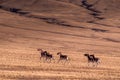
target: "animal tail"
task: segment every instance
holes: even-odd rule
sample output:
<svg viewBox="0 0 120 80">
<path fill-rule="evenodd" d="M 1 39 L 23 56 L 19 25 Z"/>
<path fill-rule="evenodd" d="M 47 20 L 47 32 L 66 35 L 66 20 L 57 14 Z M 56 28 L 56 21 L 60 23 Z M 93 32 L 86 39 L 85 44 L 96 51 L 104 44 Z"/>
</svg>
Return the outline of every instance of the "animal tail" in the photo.
<svg viewBox="0 0 120 80">
<path fill-rule="evenodd" d="M 71 60 L 68 56 L 67 59 L 69 62 Z"/>
</svg>

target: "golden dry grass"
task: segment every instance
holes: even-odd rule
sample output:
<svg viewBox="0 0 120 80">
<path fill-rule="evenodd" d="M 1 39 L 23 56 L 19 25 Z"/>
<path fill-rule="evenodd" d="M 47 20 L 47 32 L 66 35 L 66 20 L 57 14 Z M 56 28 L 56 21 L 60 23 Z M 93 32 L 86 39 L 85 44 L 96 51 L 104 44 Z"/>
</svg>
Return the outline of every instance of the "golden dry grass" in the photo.
<svg viewBox="0 0 120 80">
<path fill-rule="evenodd" d="M 105 21 L 100 21 L 100 23 L 104 23 L 116 26 L 114 27 L 107 27 L 104 25 L 93 24 L 89 23 L 81 22 L 74 21 L 73 17 L 70 17 L 70 21 L 69 19 L 65 19 L 69 25 L 82 26 L 85 28 L 67 27 L 61 25 L 49 24 L 41 20 L 33 18 L 31 18 L 8 12 L 9 11 L 0 10 L 0 15 L 1 13 L 0 20 L 0 80 L 120 80 L 120 49 L 119 51 L 120 45 L 120 40 L 119 42 L 120 36 L 120 29 L 115 25 L 119 24 L 119 20 L 116 22 L 111 23 L 109 22 L 114 21 L 114 18 L 109 19 L 104 22 Z M 44 62 L 44 61 L 39 59 L 40 54 L 37 50 L 37 48 L 41 48 L 48 51 L 49 52 L 53 55 L 55 59 L 55 63 Z M 94 54 L 98 57 L 100 58 L 101 62 L 96 68 L 90 65 L 89 67 L 87 63 L 87 59 L 83 54 L 85 53 L 89 53 Z M 60 51 L 64 54 L 68 55 L 70 58 L 70 63 L 62 64 L 64 63 L 57 63 L 58 58 L 60 58 L 55 54 Z M 51 14 L 39 14 L 33 13 L 29 15 L 40 16 L 51 16 Z M 94 31 L 93 28 L 108 30 L 108 32 L 104 32 Z M 57 14 L 56 13 L 56 18 L 57 16 L 61 16 L 63 15 Z"/>
</svg>

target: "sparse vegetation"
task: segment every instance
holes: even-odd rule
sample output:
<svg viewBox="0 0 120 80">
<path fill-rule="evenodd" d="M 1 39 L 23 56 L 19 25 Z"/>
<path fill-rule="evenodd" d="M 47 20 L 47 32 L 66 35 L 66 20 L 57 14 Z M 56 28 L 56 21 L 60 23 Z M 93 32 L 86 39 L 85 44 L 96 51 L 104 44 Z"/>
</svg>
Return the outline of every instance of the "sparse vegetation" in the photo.
<svg viewBox="0 0 120 80">
<path fill-rule="evenodd" d="M 90 6 L 88 7 L 84 5 L 82 7 L 79 5 L 82 5 L 81 0 L 32 0 L 28 2 L 28 0 L 0 0 L 0 80 L 120 80 L 120 47 L 120 43 L 119 39 L 120 39 L 119 16 L 119 4 L 120 4 L 119 0 L 99 0 L 98 3 L 92 4 L 97 0 L 84 0 L 88 2 L 83 3 Z M 95 54 L 94 61 L 88 65 L 87 58 L 83 55 L 86 53 Z M 62 52 L 64 56 L 63 61 L 64 63 L 68 56 L 70 60 L 64 64 L 62 62 L 58 62 L 60 58 L 56 53 L 58 52 Z M 40 48 L 53 55 L 48 55 L 41 59 L 40 58 L 40 54 L 38 48 Z M 97 62 L 99 57 L 101 62 L 96 66 L 92 66 L 95 62 L 95 57 Z M 54 61 L 46 61 L 43 59 L 50 59 L 54 57 Z M 106 12 L 103 11 L 106 9 Z M 100 18 L 96 19 L 95 17 Z M 102 3 L 102 8 L 101 6 Z"/>
</svg>

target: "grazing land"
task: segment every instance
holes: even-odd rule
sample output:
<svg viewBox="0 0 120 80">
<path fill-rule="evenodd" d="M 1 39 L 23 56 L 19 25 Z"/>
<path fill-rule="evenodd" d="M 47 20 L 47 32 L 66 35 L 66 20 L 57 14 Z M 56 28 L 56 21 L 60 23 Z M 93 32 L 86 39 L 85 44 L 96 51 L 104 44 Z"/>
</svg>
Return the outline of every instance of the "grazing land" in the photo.
<svg viewBox="0 0 120 80">
<path fill-rule="evenodd" d="M 88 2 L 83 3 L 82 0 L 29 0 L 0 0 L 0 80 L 120 80 L 120 5 L 120 0 L 102 0 L 95 2 L 98 0 L 83 0 Z M 45 50 L 52 54 L 55 60 L 50 62 L 42 59 L 40 61 L 40 52 L 36 50 L 39 48 Z M 83 55 L 87 53 L 93 54 L 100 59 L 100 63 L 96 66 L 93 66 L 92 63 L 88 64 L 87 58 Z M 58 52 L 61 52 L 69 57 L 70 61 L 64 64 L 61 60 L 58 64 L 59 57 Z M 89 7 L 90 4 L 92 4 L 92 7 Z"/>
</svg>

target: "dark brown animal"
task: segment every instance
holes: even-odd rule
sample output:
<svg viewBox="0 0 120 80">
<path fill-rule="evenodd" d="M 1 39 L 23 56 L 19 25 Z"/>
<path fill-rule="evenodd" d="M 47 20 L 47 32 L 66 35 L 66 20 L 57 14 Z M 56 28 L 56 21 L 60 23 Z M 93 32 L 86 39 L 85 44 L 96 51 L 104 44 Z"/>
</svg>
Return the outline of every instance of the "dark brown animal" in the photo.
<svg viewBox="0 0 120 80">
<path fill-rule="evenodd" d="M 51 62 L 51 60 L 54 60 L 53 55 L 46 51 L 44 51 L 41 49 L 37 49 L 37 51 L 40 51 L 40 56 L 41 54 L 40 59 L 41 61 L 42 57 L 45 61 L 47 61 Z"/>
<path fill-rule="evenodd" d="M 88 60 L 88 63 L 92 62 L 93 63 L 94 62 L 93 57 L 92 57 L 88 54 L 84 54 L 84 56 L 86 56 Z"/>
<path fill-rule="evenodd" d="M 65 62 L 69 60 L 70 60 L 67 55 L 64 55 L 60 52 L 59 52 L 56 54 L 60 56 L 59 57 L 58 64 L 61 60 L 65 60 Z"/>
<path fill-rule="evenodd" d="M 94 56 L 94 54 L 90 55 L 93 59 L 94 62 L 98 64 L 100 59 Z"/>
<path fill-rule="evenodd" d="M 98 64 L 100 59 L 94 56 L 94 54 L 90 55 L 91 54 L 84 54 L 84 56 L 86 56 L 88 60 L 88 66 L 90 62 L 91 64 L 92 62 L 93 66 L 97 66 L 97 64 Z"/>
<path fill-rule="evenodd" d="M 47 51 L 43 51 L 42 49 L 37 49 L 37 51 L 40 51 L 40 61 L 43 57 L 44 60 L 46 57 Z"/>
</svg>

